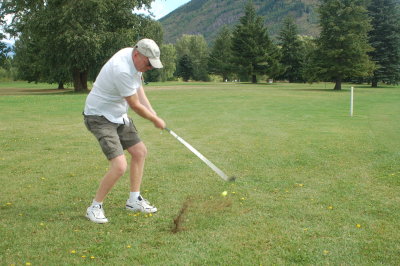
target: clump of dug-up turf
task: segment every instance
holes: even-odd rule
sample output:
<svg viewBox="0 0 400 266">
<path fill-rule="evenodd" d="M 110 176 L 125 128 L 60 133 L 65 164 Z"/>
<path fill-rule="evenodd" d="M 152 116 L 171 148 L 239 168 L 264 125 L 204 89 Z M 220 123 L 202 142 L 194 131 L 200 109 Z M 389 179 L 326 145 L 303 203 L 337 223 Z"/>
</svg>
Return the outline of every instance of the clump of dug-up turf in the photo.
<svg viewBox="0 0 400 266">
<path fill-rule="evenodd" d="M 173 232 L 171 233 L 177 233 L 183 230 L 185 228 L 182 226 L 184 221 L 184 217 L 186 213 L 190 203 L 190 200 L 188 199 L 187 198 L 183 204 L 183 205 L 178 214 L 174 219 L 174 221 L 173 219 L 174 225 L 171 231 Z"/>
</svg>

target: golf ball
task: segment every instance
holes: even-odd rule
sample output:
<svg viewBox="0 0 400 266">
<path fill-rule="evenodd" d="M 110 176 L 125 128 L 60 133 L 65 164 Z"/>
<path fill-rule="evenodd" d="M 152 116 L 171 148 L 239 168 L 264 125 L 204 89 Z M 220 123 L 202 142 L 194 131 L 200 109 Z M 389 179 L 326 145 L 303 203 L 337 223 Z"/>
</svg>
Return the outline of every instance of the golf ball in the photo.
<svg viewBox="0 0 400 266">
<path fill-rule="evenodd" d="M 228 192 L 226 191 L 224 191 L 220 194 L 224 197 L 227 196 Z"/>
</svg>

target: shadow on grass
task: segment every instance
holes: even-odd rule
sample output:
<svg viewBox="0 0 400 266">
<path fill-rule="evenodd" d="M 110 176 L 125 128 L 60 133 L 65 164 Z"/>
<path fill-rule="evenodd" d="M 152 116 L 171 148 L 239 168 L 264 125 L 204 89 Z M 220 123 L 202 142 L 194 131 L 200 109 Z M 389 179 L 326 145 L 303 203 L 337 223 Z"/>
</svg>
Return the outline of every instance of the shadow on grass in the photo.
<svg viewBox="0 0 400 266">
<path fill-rule="evenodd" d="M 17 88 L 0 88 L 0 96 L 8 96 L 29 95 L 50 95 L 71 94 L 86 94 L 89 92 L 76 92 L 72 89 L 37 89 Z"/>
</svg>

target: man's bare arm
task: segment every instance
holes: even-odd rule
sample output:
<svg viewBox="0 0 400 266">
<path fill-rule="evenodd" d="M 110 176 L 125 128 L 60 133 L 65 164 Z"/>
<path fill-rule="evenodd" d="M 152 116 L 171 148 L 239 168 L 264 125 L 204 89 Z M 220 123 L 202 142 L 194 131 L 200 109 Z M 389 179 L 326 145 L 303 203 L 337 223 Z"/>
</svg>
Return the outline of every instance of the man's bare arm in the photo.
<svg viewBox="0 0 400 266">
<path fill-rule="evenodd" d="M 140 102 L 138 94 L 134 94 L 134 95 L 126 97 L 125 98 L 128 104 L 133 111 L 142 117 L 149 120 L 153 122 L 154 126 L 160 129 L 164 129 L 166 126 L 165 121 L 160 118 L 153 112 Z"/>
<path fill-rule="evenodd" d="M 147 97 L 143 87 L 142 85 L 137 91 L 137 92 L 139 99 L 140 103 L 146 107 L 149 110 L 153 113 L 156 114 L 155 110 L 152 107 L 150 102 Z"/>
</svg>

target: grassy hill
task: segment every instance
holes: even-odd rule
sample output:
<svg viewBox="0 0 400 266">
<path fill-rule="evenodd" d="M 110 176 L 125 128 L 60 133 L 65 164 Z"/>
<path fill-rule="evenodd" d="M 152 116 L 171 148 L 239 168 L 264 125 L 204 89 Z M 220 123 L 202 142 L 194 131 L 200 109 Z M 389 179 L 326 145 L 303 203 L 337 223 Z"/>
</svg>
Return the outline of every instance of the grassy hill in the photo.
<svg viewBox="0 0 400 266">
<path fill-rule="evenodd" d="M 164 29 L 164 41 L 168 43 L 174 43 L 183 34 L 202 34 L 208 42 L 212 42 L 222 26 L 225 25 L 233 26 L 238 23 L 239 18 L 244 15 L 244 10 L 247 0 L 192 0 L 161 19 L 160 22 Z M 316 9 L 319 0 L 253 0 L 253 3 L 257 10 L 257 14 L 265 18 L 265 25 L 267 26 L 271 36 L 275 36 L 280 30 L 282 21 L 286 16 L 290 15 L 294 17 L 298 25 L 300 34 L 314 36 L 318 35 L 318 17 Z"/>
</svg>

